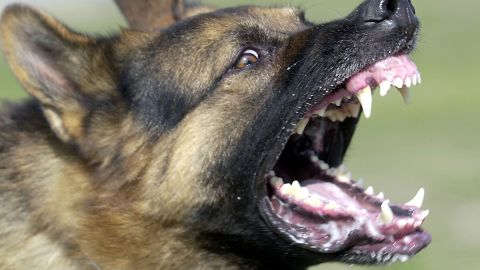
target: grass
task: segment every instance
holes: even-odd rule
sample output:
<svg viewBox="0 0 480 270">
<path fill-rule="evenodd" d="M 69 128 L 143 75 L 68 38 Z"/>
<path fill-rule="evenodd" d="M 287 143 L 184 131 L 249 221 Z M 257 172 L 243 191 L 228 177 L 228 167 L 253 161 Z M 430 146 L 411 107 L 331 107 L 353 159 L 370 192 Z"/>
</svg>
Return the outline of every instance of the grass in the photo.
<svg viewBox="0 0 480 270">
<path fill-rule="evenodd" d="M 431 209 L 431 215 L 424 227 L 433 234 L 433 241 L 430 247 L 405 264 L 395 264 L 387 268 L 392 270 L 443 269 L 456 269 L 469 270 L 478 269 L 480 246 L 480 201 L 478 176 L 480 172 L 480 145 L 477 138 L 480 131 L 479 117 L 480 93 L 478 82 L 480 56 L 477 52 L 480 39 L 480 18 L 476 13 L 480 7 L 480 2 L 468 1 L 425 0 L 414 1 L 423 25 L 422 36 L 414 58 L 422 73 L 423 84 L 412 89 L 413 98 L 411 106 L 405 106 L 397 92 L 383 98 L 376 96 L 371 120 L 362 120 L 347 158 L 347 163 L 355 176 L 364 178 L 379 191 L 383 191 L 395 202 L 404 202 L 411 198 L 419 187 L 424 186 L 427 191 L 425 207 Z M 307 9 L 307 18 L 319 22 L 343 16 L 360 1 L 323 0 L 293 1 L 289 2 Z M 106 17 L 104 11 L 91 10 L 96 14 L 89 14 L 88 19 L 79 17 L 76 21 L 65 15 L 65 20 L 74 22 L 75 28 L 105 32 L 114 29 L 121 22 L 117 13 Z M 0 98 L 17 99 L 26 96 L 4 64 L 0 64 Z M 256 3 L 268 4 L 283 2 L 271 0 L 233 1 L 210 0 L 220 6 Z M 317 270 L 364 269 L 364 267 L 333 264 L 324 264 L 313 269 Z"/>
</svg>

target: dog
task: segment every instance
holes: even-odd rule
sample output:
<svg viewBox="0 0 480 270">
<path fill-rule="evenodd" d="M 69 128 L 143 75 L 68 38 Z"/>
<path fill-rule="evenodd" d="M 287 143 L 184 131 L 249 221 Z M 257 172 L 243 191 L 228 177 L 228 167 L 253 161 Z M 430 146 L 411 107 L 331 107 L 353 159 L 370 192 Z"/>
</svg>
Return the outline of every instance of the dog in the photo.
<svg viewBox="0 0 480 270">
<path fill-rule="evenodd" d="M 24 5 L 14 4 L 4 9 L 0 27 L 3 50 L 10 67 L 31 98 L 2 106 L 0 117 L 0 269 L 163 269 L 302 269 L 325 262 L 337 261 L 352 264 L 384 264 L 407 260 L 429 244 L 432 237 L 420 227 L 429 213 L 422 209 L 423 189 L 407 204 L 395 204 L 352 178 L 342 162 L 362 113 L 369 118 L 372 107 L 372 91 L 378 86 L 381 96 L 396 88 L 408 99 L 410 86 L 420 83 L 421 77 L 409 54 L 415 47 L 420 25 L 410 0 L 366 0 L 345 18 L 322 24 L 314 24 L 306 19 L 302 10 L 292 7 L 266 7 L 248 6 L 222 9 L 182 0 L 115 0 L 130 26 L 113 36 L 94 37 L 74 31 L 46 13 Z"/>
</svg>

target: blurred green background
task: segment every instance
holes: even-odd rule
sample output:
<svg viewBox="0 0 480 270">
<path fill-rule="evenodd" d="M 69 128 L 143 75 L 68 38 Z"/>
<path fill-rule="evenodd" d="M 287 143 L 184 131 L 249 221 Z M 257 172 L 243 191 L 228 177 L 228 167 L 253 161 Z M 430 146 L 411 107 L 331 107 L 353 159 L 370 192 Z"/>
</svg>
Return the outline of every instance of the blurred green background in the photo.
<svg viewBox="0 0 480 270">
<path fill-rule="evenodd" d="M 399 94 L 392 91 L 389 96 L 382 98 L 376 95 L 373 110 L 373 117 L 368 120 L 363 119 L 347 158 L 347 163 L 355 176 L 366 179 L 366 184 L 375 186 L 377 192 L 383 191 L 395 202 L 407 202 L 421 186 L 425 187 L 427 192 L 425 207 L 431 210 L 431 214 L 424 227 L 433 234 L 433 242 L 427 249 L 406 263 L 383 267 L 387 269 L 451 269 L 480 270 L 480 183 L 478 179 L 480 172 L 480 145 L 478 141 L 480 130 L 480 51 L 480 15 L 480 2 L 472 0 L 449 1 L 445 0 L 413 1 L 423 24 L 423 29 L 418 48 L 413 56 L 422 74 L 423 84 L 412 89 L 413 100 L 409 106 L 405 106 Z M 25 1 L 47 10 L 77 30 L 105 34 L 113 33 L 126 24 L 110 0 L 87 0 L 79 1 L 31 0 Z M 344 16 L 361 1 L 331 0 L 251 0 L 247 1 L 231 0 L 226 1 L 210 0 L 209 2 L 222 7 L 247 4 L 272 4 L 287 3 L 299 6 L 305 9 L 310 20 L 320 22 Z M 2 59 L 0 59 L 0 100 L 16 100 L 26 96 L 10 72 Z M 313 269 L 317 270 L 364 269 L 364 267 L 335 264 L 325 264 Z M 0 0 L 0 9 L 13 1 Z"/>
</svg>

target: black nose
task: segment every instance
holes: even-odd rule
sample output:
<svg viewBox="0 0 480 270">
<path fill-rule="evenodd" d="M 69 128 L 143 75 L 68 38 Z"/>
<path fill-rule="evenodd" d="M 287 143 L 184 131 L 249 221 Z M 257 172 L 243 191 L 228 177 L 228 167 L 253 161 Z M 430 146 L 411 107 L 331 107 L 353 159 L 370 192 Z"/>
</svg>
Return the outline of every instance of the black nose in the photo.
<svg viewBox="0 0 480 270">
<path fill-rule="evenodd" d="M 410 0 L 366 0 L 348 17 L 358 23 L 364 22 L 367 23 L 381 23 L 387 21 L 390 23 L 392 22 L 402 27 L 415 28 L 418 26 L 418 20 L 415 14 L 415 9 Z"/>
</svg>

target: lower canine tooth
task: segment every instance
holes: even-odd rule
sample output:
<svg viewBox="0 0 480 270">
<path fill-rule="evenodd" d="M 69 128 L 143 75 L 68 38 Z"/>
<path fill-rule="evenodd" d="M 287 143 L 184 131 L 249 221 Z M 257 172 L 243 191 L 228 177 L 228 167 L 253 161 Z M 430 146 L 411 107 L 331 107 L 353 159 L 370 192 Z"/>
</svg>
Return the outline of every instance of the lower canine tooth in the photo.
<svg viewBox="0 0 480 270">
<path fill-rule="evenodd" d="M 366 194 L 371 196 L 374 195 L 374 190 L 372 186 L 369 186 L 365 191 Z"/>
<path fill-rule="evenodd" d="M 406 205 L 411 206 L 418 207 L 416 208 L 421 208 L 423 204 L 425 191 L 424 188 L 420 188 L 419 190 L 412 200 L 406 203 Z"/>
<path fill-rule="evenodd" d="M 381 206 L 381 218 L 382 220 L 385 224 L 389 224 L 393 222 L 394 215 L 389 205 L 389 201 L 388 200 L 384 202 L 383 202 Z"/>
<path fill-rule="evenodd" d="M 357 98 L 359 101 L 363 109 L 364 114 L 366 118 L 370 118 L 371 114 L 372 106 L 372 90 L 370 86 L 367 86 L 356 94 Z"/>
<path fill-rule="evenodd" d="M 310 119 L 308 118 L 303 118 L 298 124 L 295 130 L 296 133 L 300 135 L 302 135 L 304 133 L 305 129 L 308 124 Z"/>
<path fill-rule="evenodd" d="M 399 91 L 401 94 L 403 98 L 405 103 L 408 104 L 410 103 L 411 95 L 410 96 L 410 91 L 408 87 L 404 87 L 400 89 L 399 90 Z"/>
</svg>

